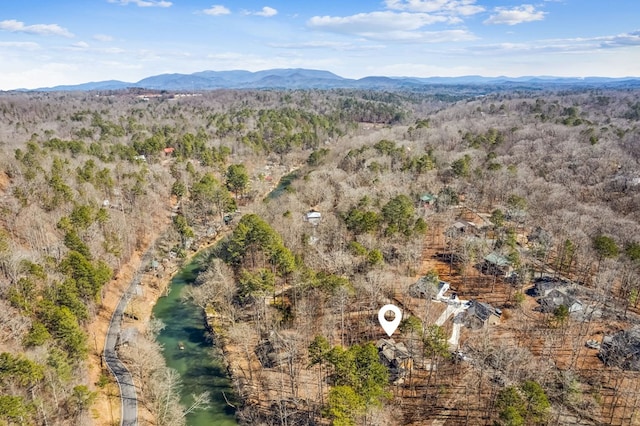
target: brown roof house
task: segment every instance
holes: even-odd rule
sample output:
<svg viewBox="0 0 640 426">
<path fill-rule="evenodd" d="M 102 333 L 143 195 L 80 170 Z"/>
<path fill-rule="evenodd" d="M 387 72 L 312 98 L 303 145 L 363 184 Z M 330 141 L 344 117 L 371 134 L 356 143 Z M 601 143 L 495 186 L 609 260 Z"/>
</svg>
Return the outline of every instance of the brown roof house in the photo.
<svg viewBox="0 0 640 426">
<path fill-rule="evenodd" d="M 390 379 L 392 383 L 400 383 L 407 374 L 413 365 L 413 360 L 410 355 L 409 351 L 402 342 L 397 343 L 392 339 L 380 339 L 376 344 L 381 362 L 389 369 L 390 375 Z"/>
<path fill-rule="evenodd" d="M 488 325 L 495 325 L 499 323 L 502 312 L 500 309 L 494 307 L 487 303 L 476 301 L 478 300 L 471 300 L 468 307 L 465 312 L 465 316 L 464 320 L 466 326 L 472 329 L 480 329 Z"/>
</svg>

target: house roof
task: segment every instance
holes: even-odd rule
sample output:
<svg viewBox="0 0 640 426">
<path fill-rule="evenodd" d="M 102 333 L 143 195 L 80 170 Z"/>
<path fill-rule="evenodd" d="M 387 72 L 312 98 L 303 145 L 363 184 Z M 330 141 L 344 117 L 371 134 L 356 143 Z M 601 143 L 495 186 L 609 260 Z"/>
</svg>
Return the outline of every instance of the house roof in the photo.
<svg viewBox="0 0 640 426">
<path fill-rule="evenodd" d="M 411 358 L 408 350 L 405 345 L 401 342 L 397 343 L 391 339 L 380 339 L 376 344 L 376 346 L 385 359 L 390 362 L 395 361 L 393 360 L 402 361 Z"/>
<path fill-rule="evenodd" d="M 454 222 L 452 226 L 458 229 L 463 229 L 467 227 L 471 227 L 474 228 L 478 227 L 474 223 L 467 221 L 463 220 L 459 220 L 455 222 Z"/>
<path fill-rule="evenodd" d="M 430 193 L 424 193 L 420 198 L 421 201 L 426 202 L 432 202 L 436 200 L 437 198 L 437 196 Z"/>
<path fill-rule="evenodd" d="M 435 296 L 440 289 L 443 282 L 441 281 L 436 287 L 436 283 L 430 279 L 426 276 L 424 276 L 419 279 L 413 284 L 409 286 L 409 294 L 413 297 L 418 297 Z"/>
<path fill-rule="evenodd" d="M 493 315 L 500 317 L 498 310 L 488 303 L 480 302 L 476 300 L 471 300 L 471 306 L 467 309 L 468 314 L 472 315 L 484 322 L 488 320 L 492 314 Z"/>
<path fill-rule="evenodd" d="M 552 290 L 545 296 L 539 300 L 541 306 L 540 307 L 542 312 L 553 312 L 557 308 L 562 305 L 566 306 L 570 312 L 582 309 L 582 302 L 576 298 L 568 294 L 562 289 L 557 288 Z"/>
<path fill-rule="evenodd" d="M 492 252 L 487 255 L 484 258 L 485 261 L 499 267 L 506 267 L 511 265 L 511 262 L 505 257 L 495 252 Z"/>
<path fill-rule="evenodd" d="M 628 370 L 640 371 L 640 325 L 625 331 L 621 331 L 611 336 L 605 336 L 599 356 L 608 365 L 615 365 Z"/>
<path fill-rule="evenodd" d="M 552 290 L 558 289 L 564 293 L 568 293 L 569 282 L 566 281 L 560 278 L 556 278 L 549 276 L 545 276 L 535 280 L 535 284 L 533 290 L 533 295 L 536 297 L 544 297 L 548 295 Z"/>
</svg>

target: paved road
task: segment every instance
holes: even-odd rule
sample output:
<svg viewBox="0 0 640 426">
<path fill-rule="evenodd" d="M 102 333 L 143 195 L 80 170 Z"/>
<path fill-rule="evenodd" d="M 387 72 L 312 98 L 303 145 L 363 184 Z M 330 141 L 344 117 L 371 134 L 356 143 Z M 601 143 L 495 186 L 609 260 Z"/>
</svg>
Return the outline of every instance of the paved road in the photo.
<svg viewBox="0 0 640 426">
<path fill-rule="evenodd" d="M 109 369 L 116 379 L 119 386 L 121 401 L 121 426 L 138 426 L 137 399 L 136 388 L 134 384 L 132 376 L 124 364 L 119 360 L 116 348 L 121 332 L 123 316 L 126 307 L 140 282 L 142 274 L 151 259 L 151 251 L 148 251 L 143 257 L 140 267 L 133 278 L 128 288 L 123 294 L 111 318 L 105 341 L 104 354 L 105 361 Z"/>
</svg>

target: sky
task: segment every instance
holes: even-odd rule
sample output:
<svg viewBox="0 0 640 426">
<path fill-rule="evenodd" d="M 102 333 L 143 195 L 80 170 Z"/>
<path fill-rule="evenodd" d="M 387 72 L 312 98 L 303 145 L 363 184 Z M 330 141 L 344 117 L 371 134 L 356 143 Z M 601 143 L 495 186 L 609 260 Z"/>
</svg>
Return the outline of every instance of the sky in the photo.
<svg viewBox="0 0 640 426">
<path fill-rule="evenodd" d="M 243 70 L 256 71 L 274 68 L 303 68 L 327 70 L 348 78 L 371 76 L 411 76 L 418 77 L 480 75 L 485 76 L 640 77 L 640 0 L 315 0 L 3 0 L 0 9 L 0 90 L 43 87 L 108 80 L 135 82 L 149 76 L 166 73 L 189 73 L 207 70 Z"/>
</svg>

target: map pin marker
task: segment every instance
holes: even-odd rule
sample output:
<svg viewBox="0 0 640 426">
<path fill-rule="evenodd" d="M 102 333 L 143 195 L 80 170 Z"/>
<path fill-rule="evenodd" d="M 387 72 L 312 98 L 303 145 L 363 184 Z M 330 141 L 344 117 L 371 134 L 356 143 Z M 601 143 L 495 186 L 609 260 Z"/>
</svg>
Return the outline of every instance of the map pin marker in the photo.
<svg viewBox="0 0 640 426">
<path fill-rule="evenodd" d="M 378 317 L 380 324 L 389 337 L 393 334 L 401 322 L 402 316 L 400 309 L 396 306 L 392 304 L 387 304 L 380 309 L 378 313 Z M 385 317 L 386 312 L 391 311 L 395 314 L 393 321 L 388 321 Z"/>
</svg>

